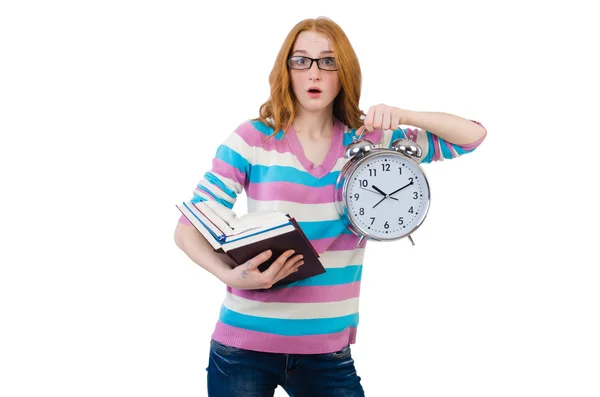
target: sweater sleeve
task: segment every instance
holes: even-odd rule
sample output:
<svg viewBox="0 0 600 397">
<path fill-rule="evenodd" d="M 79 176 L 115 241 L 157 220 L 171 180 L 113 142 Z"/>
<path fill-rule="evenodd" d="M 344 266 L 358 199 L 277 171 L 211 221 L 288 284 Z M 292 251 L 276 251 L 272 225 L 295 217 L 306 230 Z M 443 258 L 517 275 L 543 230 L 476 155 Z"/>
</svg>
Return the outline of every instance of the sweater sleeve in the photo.
<svg viewBox="0 0 600 397">
<path fill-rule="evenodd" d="M 238 197 L 247 185 L 250 176 L 255 135 L 254 128 L 250 122 L 242 124 L 219 145 L 213 158 L 211 169 L 204 173 L 203 177 L 197 184 L 193 192 L 192 203 L 210 201 L 215 209 L 219 209 L 230 213 Z M 190 224 L 185 217 L 181 216 L 178 222 Z"/>
<path fill-rule="evenodd" d="M 441 161 L 445 159 L 452 159 L 473 151 L 481 144 L 487 135 L 487 129 L 485 135 L 481 138 L 473 143 L 462 145 L 453 144 L 442 139 L 428 131 L 417 128 L 406 128 L 394 130 L 384 130 L 381 142 L 384 147 L 389 147 L 394 140 L 401 138 L 407 138 L 417 143 L 422 148 L 422 156 L 419 161 L 421 163 L 429 163 L 435 161 Z M 481 123 L 473 120 L 471 121 L 481 126 L 485 129 Z"/>
</svg>

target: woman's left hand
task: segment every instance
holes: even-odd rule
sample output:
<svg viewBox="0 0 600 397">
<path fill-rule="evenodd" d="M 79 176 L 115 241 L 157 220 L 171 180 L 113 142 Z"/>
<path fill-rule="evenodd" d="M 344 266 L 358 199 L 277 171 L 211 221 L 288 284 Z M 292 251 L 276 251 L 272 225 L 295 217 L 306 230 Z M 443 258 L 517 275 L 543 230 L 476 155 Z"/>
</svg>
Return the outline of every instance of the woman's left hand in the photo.
<svg viewBox="0 0 600 397">
<path fill-rule="evenodd" d="M 377 129 L 388 130 L 393 130 L 397 129 L 399 125 L 407 123 L 407 111 L 399 108 L 390 106 L 384 104 L 380 104 L 375 106 L 370 107 L 364 121 L 367 130 L 370 132 Z"/>
</svg>

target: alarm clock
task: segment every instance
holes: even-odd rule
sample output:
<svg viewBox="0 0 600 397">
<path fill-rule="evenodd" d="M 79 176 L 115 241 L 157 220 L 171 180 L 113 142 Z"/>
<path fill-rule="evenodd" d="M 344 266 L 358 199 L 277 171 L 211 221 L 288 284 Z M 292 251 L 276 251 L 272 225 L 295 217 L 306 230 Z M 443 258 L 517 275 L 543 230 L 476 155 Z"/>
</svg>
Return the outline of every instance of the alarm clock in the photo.
<svg viewBox="0 0 600 397">
<path fill-rule="evenodd" d="M 414 247 L 415 244 L 411 234 L 418 229 L 425 219 L 429 209 L 431 197 L 429 183 L 425 173 L 416 160 L 422 156 L 422 148 L 413 141 L 402 138 L 394 140 L 388 149 L 361 137 L 366 127 L 362 126 L 356 132 L 353 142 L 346 147 L 345 156 L 348 160 L 341 170 L 336 182 L 335 191 L 335 203 L 338 214 L 349 230 L 359 237 L 357 248 L 364 239 L 379 241 L 390 241 L 408 237 Z"/>
</svg>

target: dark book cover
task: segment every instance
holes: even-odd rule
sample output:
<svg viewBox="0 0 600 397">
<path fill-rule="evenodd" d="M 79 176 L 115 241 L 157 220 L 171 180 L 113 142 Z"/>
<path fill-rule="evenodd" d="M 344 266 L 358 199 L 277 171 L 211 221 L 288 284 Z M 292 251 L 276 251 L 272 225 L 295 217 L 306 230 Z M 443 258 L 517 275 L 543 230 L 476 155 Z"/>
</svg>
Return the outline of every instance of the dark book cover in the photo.
<svg viewBox="0 0 600 397">
<path fill-rule="evenodd" d="M 224 259 L 232 268 L 240 265 L 253 258 L 266 250 L 272 250 L 272 255 L 268 260 L 259 265 L 258 269 L 262 272 L 269 268 L 272 263 L 287 250 L 294 249 L 295 251 L 294 255 L 301 254 L 303 255 L 304 264 L 299 268 L 297 272 L 291 274 L 274 284 L 273 287 L 279 286 L 327 272 L 319 260 L 319 256 L 306 236 L 302 231 L 295 220 L 291 219 L 296 228 L 292 231 L 270 238 L 252 243 L 248 245 L 236 248 L 222 253 L 229 256 L 229 260 Z"/>
</svg>

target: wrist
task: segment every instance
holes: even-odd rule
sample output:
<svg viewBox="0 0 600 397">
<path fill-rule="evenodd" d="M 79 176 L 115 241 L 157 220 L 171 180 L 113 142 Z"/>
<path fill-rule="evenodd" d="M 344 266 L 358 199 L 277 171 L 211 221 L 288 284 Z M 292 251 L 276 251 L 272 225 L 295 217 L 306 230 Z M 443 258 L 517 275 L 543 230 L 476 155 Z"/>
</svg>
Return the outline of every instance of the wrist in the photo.
<svg viewBox="0 0 600 397">
<path fill-rule="evenodd" d="M 402 109 L 401 110 L 401 120 L 399 124 L 416 126 L 415 121 L 418 117 L 419 112 L 410 110 Z"/>
</svg>

